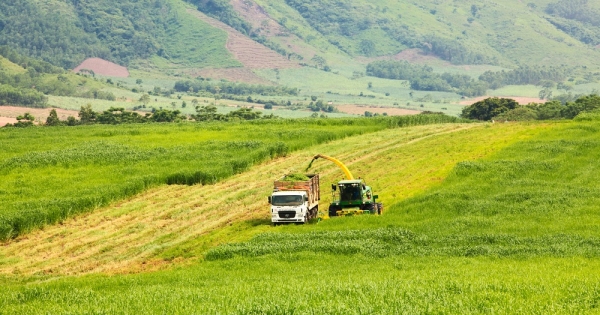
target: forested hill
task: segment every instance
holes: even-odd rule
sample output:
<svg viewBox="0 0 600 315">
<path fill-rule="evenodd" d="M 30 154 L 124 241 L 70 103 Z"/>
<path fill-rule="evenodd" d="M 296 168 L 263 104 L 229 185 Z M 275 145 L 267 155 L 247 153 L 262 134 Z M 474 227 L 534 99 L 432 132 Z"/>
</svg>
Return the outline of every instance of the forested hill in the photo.
<svg viewBox="0 0 600 315">
<path fill-rule="evenodd" d="M 99 57 L 128 67 L 132 61 L 160 56 L 178 63 L 192 63 L 201 67 L 223 67 L 240 65 L 225 50 L 226 33 L 213 28 L 198 20 L 186 15 L 182 2 L 178 0 L 124 0 L 120 1 L 106 0 L 12 0 L 0 2 L 0 45 L 7 45 L 21 53 L 44 60 L 67 69 L 71 69 L 88 57 Z M 192 51 L 196 52 L 195 56 L 190 56 Z"/>
<path fill-rule="evenodd" d="M 563 65 L 597 67 L 600 62 L 600 1 L 576 0 L 474 0 L 467 2 L 444 0 L 400 1 L 382 0 L 134 0 L 14 0 L 0 2 L 0 45 L 8 45 L 22 54 L 41 59 L 64 68 L 72 68 L 88 57 L 99 57 L 127 66 L 138 61 L 158 57 L 171 63 L 198 68 L 214 68 L 237 67 L 242 66 L 226 48 L 227 33 L 189 13 L 196 9 L 233 27 L 243 34 L 289 58 L 295 58 L 306 63 L 324 64 L 321 60 L 311 60 L 316 55 L 326 56 L 367 57 L 391 56 L 410 48 L 417 49 L 455 64 L 490 64 L 508 67 L 523 65 Z M 291 36 L 298 45 L 289 45 Z"/>
</svg>

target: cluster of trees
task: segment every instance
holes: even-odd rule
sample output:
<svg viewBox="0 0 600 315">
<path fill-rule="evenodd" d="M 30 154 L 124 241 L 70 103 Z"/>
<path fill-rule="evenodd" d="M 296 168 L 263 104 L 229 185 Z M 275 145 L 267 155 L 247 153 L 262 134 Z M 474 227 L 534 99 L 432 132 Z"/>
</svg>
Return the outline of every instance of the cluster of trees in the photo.
<svg viewBox="0 0 600 315">
<path fill-rule="evenodd" d="M 411 64 L 405 61 L 393 61 L 378 61 L 368 64 L 366 71 L 367 75 L 382 78 L 402 80 L 406 80 L 410 81 L 411 88 L 415 90 L 428 91 L 442 91 L 455 92 L 468 97 L 484 95 L 488 88 L 487 84 L 475 80 L 469 76 L 465 75 L 446 73 L 440 74 L 434 73 L 432 67 Z"/>
<path fill-rule="evenodd" d="M 27 71 L 20 73 L 9 72 L 9 70 L 0 68 L 0 104 L 20 105 L 30 107 L 38 107 L 42 108 L 46 106 L 48 94 L 60 96 L 72 96 L 97 99 L 116 100 L 115 94 L 94 89 L 81 89 L 79 85 L 84 84 L 87 78 L 83 78 L 67 73 L 62 69 L 46 62 L 23 56 L 19 54 L 7 47 L 1 45 L 0 50 L 0 55 L 17 65 L 22 67 Z"/>
<path fill-rule="evenodd" d="M 529 84 L 538 85 L 544 81 L 551 81 L 557 83 L 564 81 L 572 72 L 572 70 L 564 66 L 556 67 L 534 66 L 520 66 L 519 68 L 508 71 L 487 71 L 480 76 L 479 80 L 488 83 L 491 89 L 497 89 L 507 85 L 525 85 Z"/>
<path fill-rule="evenodd" d="M 137 112 L 132 111 L 128 111 L 123 108 L 112 107 L 107 110 L 100 112 L 95 112 L 89 104 L 85 106 L 82 106 L 78 114 L 79 120 L 70 115 L 66 120 L 60 120 L 55 109 L 52 109 L 44 125 L 49 126 L 70 126 L 100 124 L 125 124 L 159 122 L 178 122 L 191 120 L 200 121 L 231 121 L 265 119 L 274 119 L 279 117 L 272 115 L 262 115 L 262 112 L 254 110 L 251 108 L 240 108 L 225 114 L 218 113 L 216 107 L 211 105 L 207 106 L 196 106 L 196 114 L 188 116 L 182 115 L 179 110 L 155 109 L 150 113 L 146 113 L 142 115 Z M 35 118 L 29 113 L 17 117 L 18 122 L 14 124 L 7 124 L 6 127 L 29 127 L 34 125 Z"/>
<path fill-rule="evenodd" d="M 191 115 L 191 119 L 198 121 L 229 121 L 246 120 L 269 119 L 273 119 L 278 118 L 271 114 L 262 116 L 262 112 L 253 110 L 252 108 L 248 108 L 244 107 L 237 110 L 232 111 L 226 114 L 221 114 L 217 112 L 217 107 L 210 105 L 206 106 L 196 106 L 196 115 Z"/>
<path fill-rule="evenodd" d="M 32 89 L 15 88 L 9 85 L 5 85 L 0 83 L 0 105 L 20 105 L 28 107 L 36 107 L 41 108 L 46 107 L 47 103 L 47 98 L 44 94 Z"/>
<path fill-rule="evenodd" d="M 546 8 L 546 12 L 552 16 L 546 19 L 556 27 L 564 32 L 586 44 L 592 45 L 596 45 L 600 44 L 600 21 L 598 17 L 600 13 L 592 8 L 588 5 L 588 0 L 562 0 L 555 3 L 550 3 Z"/>
<path fill-rule="evenodd" d="M 133 111 L 128 111 L 123 108 L 112 107 L 107 110 L 100 112 L 95 112 L 89 104 L 85 106 L 82 106 L 78 114 L 79 120 L 71 116 L 65 121 L 61 121 L 58 116 L 56 111 L 53 109 L 47 119 L 45 125 L 52 126 L 66 125 L 70 126 L 96 124 L 125 124 L 136 123 L 159 122 L 176 122 L 188 119 L 177 110 L 172 111 L 164 109 L 156 110 L 151 113 L 147 113 L 143 115 Z"/>
<path fill-rule="evenodd" d="M 600 44 L 600 27 L 586 24 L 575 20 L 571 20 L 559 17 L 548 17 L 547 20 L 557 28 L 571 36 L 586 44 L 595 46 Z"/>
<path fill-rule="evenodd" d="M 464 108 L 461 115 L 464 118 L 488 121 L 492 120 L 499 121 L 515 121 L 538 120 L 565 119 L 572 119 L 581 113 L 600 109 L 600 96 L 596 95 L 587 95 L 579 98 L 573 102 L 562 103 L 559 101 L 549 101 L 545 103 L 532 103 L 525 105 L 520 105 L 514 99 L 496 98 L 489 98 L 475 103 Z"/>
<path fill-rule="evenodd" d="M 598 17 L 600 13 L 592 8 L 588 4 L 588 0 L 560 0 L 560 1 L 553 3 L 548 4 L 546 8 L 546 12 L 552 15 L 558 16 L 563 18 L 591 24 L 591 25 L 600 26 L 600 21 Z"/>
<path fill-rule="evenodd" d="M 565 67 L 542 67 L 522 66 L 516 69 L 508 71 L 486 71 L 476 80 L 467 75 L 447 73 L 440 74 L 434 73 L 432 67 L 412 64 L 405 61 L 389 61 L 376 61 L 367 65 L 366 71 L 367 75 L 382 78 L 401 80 L 408 80 L 412 89 L 423 91 L 442 91 L 455 92 L 464 96 L 471 97 L 484 95 L 488 89 L 497 89 L 506 85 L 523 85 L 527 84 L 542 85 L 546 85 L 549 81 L 554 86 L 559 82 L 563 81 L 570 75 L 571 70 Z"/>
<path fill-rule="evenodd" d="M 475 50 L 469 48 L 457 40 L 455 39 L 450 39 L 432 35 L 424 38 L 422 43 L 417 47 L 428 53 L 432 53 L 444 60 L 446 60 L 454 64 L 497 64 L 496 58 L 490 57 Z"/>
<path fill-rule="evenodd" d="M 369 29 L 374 23 L 370 18 L 364 15 L 357 15 L 351 3 L 347 2 L 331 0 L 307 1 L 309 0 L 286 0 L 286 3 L 297 11 L 317 29 L 321 33 L 325 35 L 337 34 L 349 37 L 353 36 L 364 30 Z"/>
<path fill-rule="evenodd" d="M 297 95 L 298 92 L 296 88 L 290 88 L 283 86 L 251 85 L 251 84 L 227 82 L 218 82 L 206 81 L 202 79 L 191 81 L 192 80 L 177 81 L 174 87 L 175 91 L 182 92 L 192 92 L 196 93 L 200 91 L 203 91 L 215 94 L 246 95 L 252 94 L 269 95 Z"/>
<path fill-rule="evenodd" d="M 331 113 L 336 112 L 338 111 L 336 107 L 332 105 L 326 104 L 321 100 L 319 100 L 315 102 L 311 102 L 308 106 L 308 109 L 315 112 L 324 112 Z"/>
<path fill-rule="evenodd" d="M 95 56 L 125 65 L 137 58 L 146 58 L 161 51 L 158 39 L 166 37 L 167 29 L 177 18 L 168 2 L 152 0 L 122 1 L 102 0 L 67 0 L 64 9 L 73 9 L 75 16 L 66 18 L 63 10 L 43 10 L 37 1 L 31 0 L 0 1 L 0 45 L 9 44 L 20 52 L 44 60 L 61 67 L 71 69 L 87 57 Z"/>
</svg>

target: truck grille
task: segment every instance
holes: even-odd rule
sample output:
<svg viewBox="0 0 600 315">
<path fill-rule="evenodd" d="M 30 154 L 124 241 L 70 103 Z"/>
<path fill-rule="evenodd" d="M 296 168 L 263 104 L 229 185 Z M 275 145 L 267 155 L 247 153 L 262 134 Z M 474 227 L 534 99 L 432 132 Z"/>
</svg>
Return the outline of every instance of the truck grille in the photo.
<svg viewBox="0 0 600 315">
<path fill-rule="evenodd" d="M 282 218 L 288 219 L 295 218 L 296 214 L 296 212 L 294 211 L 280 211 L 279 213 L 279 217 Z"/>
</svg>

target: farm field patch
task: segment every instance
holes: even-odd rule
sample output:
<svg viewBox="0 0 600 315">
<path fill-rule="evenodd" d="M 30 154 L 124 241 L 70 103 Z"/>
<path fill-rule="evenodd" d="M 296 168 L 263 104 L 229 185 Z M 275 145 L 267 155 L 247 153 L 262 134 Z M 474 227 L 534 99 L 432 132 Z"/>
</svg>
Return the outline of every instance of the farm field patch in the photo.
<svg viewBox="0 0 600 315">
<path fill-rule="evenodd" d="M 594 312 L 598 294 L 597 203 L 598 184 L 593 179 L 598 163 L 596 145 L 600 132 L 593 122 L 538 122 L 518 124 L 438 125 L 388 130 L 352 137 L 322 145 L 262 164 L 220 183 L 240 194 L 229 211 L 239 211 L 242 222 L 235 220 L 202 236 L 195 236 L 157 255 L 165 260 L 197 256 L 187 266 L 156 272 L 114 276 L 92 275 L 68 277 L 47 274 L 24 278 L 4 275 L 7 290 L 0 292 L 0 300 L 5 310 L 16 314 L 41 311 L 61 314 L 71 312 L 162 312 L 180 314 L 193 312 L 335 314 L 390 313 L 544 313 L 565 314 Z M 241 187 L 261 173 L 268 184 L 279 174 L 303 170 L 297 161 L 309 161 L 313 150 L 338 157 L 358 176 L 363 176 L 381 197 L 387 209 L 384 215 L 335 218 L 304 226 L 268 227 L 266 197 L 270 187 L 246 190 Z M 325 162 L 312 165 L 322 176 L 322 190 L 342 177 L 341 170 Z M 122 208 L 105 208 L 98 217 L 125 216 L 142 200 L 122 202 Z M 13 253 L 1 251 L 5 266 L 27 266 L 26 259 L 10 262 Z M 158 190 L 144 199 L 159 204 L 179 199 L 160 195 Z M 45 231 L 31 233 L 32 240 L 23 239 L 24 249 L 44 239 L 34 235 Z M 178 187 L 170 187 L 172 196 L 187 194 Z M 107 243 L 107 253 L 117 247 Z M 144 212 L 152 208 L 141 206 L 137 211 Z M 30 251 L 29 257 L 44 256 Z M 366 139 L 374 145 L 364 148 Z M 244 200 L 256 206 L 246 207 Z M 222 215 L 223 208 L 213 212 Z"/>
<path fill-rule="evenodd" d="M 108 126 L 99 125 L 75 127 L 12 129 L 1 129 L 0 134 L 4 149 L 0 154 L 0 192 L 0 201 L 3 205 L 0 220 L 0 238 L 6 239 L 45 225 L 58 222 L 77 213 L 90 210 L 138 193 L 160 184 L 210 184 L 246 170 L 251 166 L 274 157 L 283 156 L 298 149 L 348 136 L 380 130 L 396 126 L 453 121 L 457 119 L 446 116 L 423 116 L 373 119 L 289 120 L 278 120 L 232 123 L 219 123 L 197 124 L 192 123 Z"/>
<path fill-rule="evenodd" d="M 529 137 L 545 125 L 497 124 L 489 127 L 479 124 L 444 124 L 388 130 L 351 137 L 311 147 L 257 166 L 216 184 L 201 186 L 168 186 L 158 187 L 124 201 L 66 221 L 62 225 L 50 226 L 16 239 L 0 250 L 0 254 L 15 261 L 0 264 L 1 273 L 20 273 L 75 274 L 101 271 L 111 273 L 151 270 L 184 261 L 192 262 L 203 256 L 204 251 L 218 244 L 235 240 L 246 240 L 257 233 L 273 230 L 269 225 L 267 198 L 271 191 L 270 183 L 283 174 L 302 172 L 314 154 L 319 153 L 333 155 L 343 160 L 357 176 L 363 176 L 369 184 L 377 188 L 383 202 L 387 205 L 439 184 L 457 162 L 486 156 L 515 141 Z M 343 176 L 339 169 L 327 163 L 315 163 L 312 171 L 322 174 L 322 204 L 326 205 L 331 199 L 327 186 Z M 284 231 L 295 226 L 283 226 L 275 229 Z M 440 150 L 431 150 L 432 146 Z"/>
</svg>

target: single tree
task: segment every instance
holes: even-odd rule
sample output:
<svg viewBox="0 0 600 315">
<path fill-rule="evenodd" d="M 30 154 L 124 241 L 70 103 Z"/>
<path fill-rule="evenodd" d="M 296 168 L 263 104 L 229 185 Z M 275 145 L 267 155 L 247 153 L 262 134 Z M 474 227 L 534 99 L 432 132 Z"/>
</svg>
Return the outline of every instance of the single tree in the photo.
<svg viewBox="0 0 600 315">
<path fill-rule="evenodd" d="M 61 124 L 61 122 L 59 118 L 55 109 L 52 109 L 50 112 L 45 124 L 48 126 L 57 126 Z"/>
</svg>

